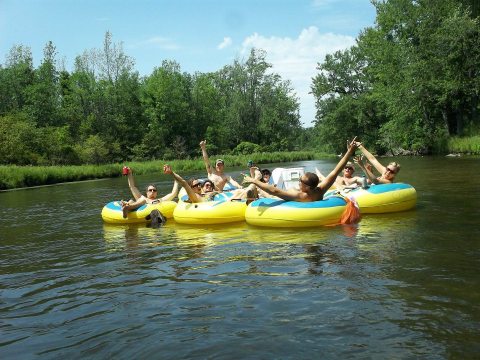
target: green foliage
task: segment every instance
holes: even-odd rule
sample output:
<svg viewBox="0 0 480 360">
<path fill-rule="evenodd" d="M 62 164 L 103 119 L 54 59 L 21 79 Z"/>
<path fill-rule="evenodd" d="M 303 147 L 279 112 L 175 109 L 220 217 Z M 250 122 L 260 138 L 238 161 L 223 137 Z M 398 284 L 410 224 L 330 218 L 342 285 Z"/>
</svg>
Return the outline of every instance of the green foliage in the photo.
<svg viewBox="0 0 480 360">
<path fill-rule="evenodd" d="M 101 48 L 88 50 L 76 57 L 73 71 L 59 70 L 56 62 L 57 52 L 53 42 L 48 42 L 44 49 L 44 57 L 39 67 L 34 68 L 30 49 L 22 46 L 13 47 L 4 66 L 0 66 L 0 111 L 3 133 L 0 137 L 1 158 L 0 163 L 45 165 L 64 164 L 96 164 L 126 160 L 183 159 L 198 156 L 200 150 L 198 145 L 201 140 L 208 139 L 208 153 L 228 153 L 244 140 L 261 146 L 250 151 L 257 151 L 261 147 L 270 151 L 298 149 L 297 139 L 301 130 L 298 112 L 299 105 L 288 82 L 282 80 L 279 75 L 270 72 L 271 66 L 266 60 L 266 52 L 253 48 L 246 62 L 236 61 L 216 72 L 190 74 L 182 72 L 179 64 L 174 61 L 165 60 L 148 75 L 142 79 L 134 69 L 134 60 L 124 53 L 122 44 L 113 42 L 112 33 L 106 32 Z"/>
<path fill-rule="evenodd" d="M 78 144 L 76 147 L 77 152 L 82 162 L 88 164 L 97 164 L 105 163 L 108 153 L 107 144 L 101 139 L 99 135 L 90 135 L 82 144 Z"/>
<path fill-rule="evenodd" d="M 448 148 L 449 152 L 454 153 L 461 153 L 480 154 L 480 136 L 476 135 L 478 136 L 459 138 L 461 137 L 453 137 L 449 139 L 448 144 Z"/>
<path fill-rule="evenodd" d="M 319 73 L 314 78 L 312 89 L 317 102 L 317 112 L 316 125 L 319 142 L 323 142 L 335 149 L 339 148 L 342 138 L 358 135 L 365 143 L 374 144 L 380 152 L 401 148 L 424 153 L 441 148 L 446 136 L 459 135 L 476 128 L 480 122 L 479 111 L 480 77 L 478 67 L 480 60 L 480 26 L 477 18 L 457 0 L 436 1 L 390 0 L 388 1 L 372 1 L 377 10 L 376 26 L 364 30 L 357 39 L 357 44 L 350 49 L 326 56 L 325 61 L 318 66 Z"/>
<path fill-rule="evenodd" d="M 247 141 L 244 141 L 239 144 L 232 150 L 232 154 L 239 155 L 243 155 L 260 152 L 261 150 L 261 146 Z"/>
</svg>

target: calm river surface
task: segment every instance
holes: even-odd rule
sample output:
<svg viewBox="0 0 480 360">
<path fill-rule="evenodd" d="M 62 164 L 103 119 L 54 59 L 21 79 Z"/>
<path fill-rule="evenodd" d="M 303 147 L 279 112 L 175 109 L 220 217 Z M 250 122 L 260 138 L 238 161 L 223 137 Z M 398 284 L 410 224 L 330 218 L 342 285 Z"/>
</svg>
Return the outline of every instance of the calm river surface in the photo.
<svg viewBox="0 0 480 360">
<path fill-rule="evenodd" d="M 100 212 L 105 203 L 130 196 L 125 178 L 77 183 L 0 193 L 0 359 L 158 358 L 271 359 L 467 359 L 480 357 L 480 237 L 478 233 L 480 213 L 480 158 L 428 158 L 397 158 L 403 165 L 397 180 L 412 184 L 419 192 L 416 210 L 395 214 L 367 215 L 355 226 L 322 227 L 305 230 L 256 228 L 244 224 L 202 227 L 181 226 L 170 220 L 164 228 L 153 229 L 142 226 L 107 226 L 102 223 Z M 171 178 L 160 175 L 136 178 L 141 187 L 153 180 L 165 194 L 171 187 Z M 316 166 L 327 173 L 335 161 L 309 161 L 269 166 L 306 166 L 307 171 Z M 231 169 L 230 174 L 238 176 L 241 169 Z"/>
</svg>

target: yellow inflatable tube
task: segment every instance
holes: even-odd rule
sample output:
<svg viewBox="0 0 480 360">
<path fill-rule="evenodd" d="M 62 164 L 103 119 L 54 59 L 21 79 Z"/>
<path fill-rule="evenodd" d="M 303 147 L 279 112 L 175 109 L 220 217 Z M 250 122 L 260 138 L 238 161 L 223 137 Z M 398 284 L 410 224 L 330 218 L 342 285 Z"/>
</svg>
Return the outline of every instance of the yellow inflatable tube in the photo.
<svg viewBox="0 0 480 360">
<path fill-rule="evenodd" d="M 120 224 L 143 223 L 150 222 L 146 219 L 152 210 L 158 210 L 167 218 L 172 218 L 174 210 L 177 205 L 177 203 L 173 201 L 162 201 L 156 204 L 149 204 L 143 205 L 135 210 L 129 212 L 127 219 L 123 218 L 123 213 L 121 207 L 120 201 L 114 201 L 105 205 L 102 210 L 101 215 L 104 222 L 112 224 Z"/>
<path fill-rule="evenodd" d="M 357 202 L 359 206 L 361 214 L 378 213 L 387 213 L 403 211 L 411 209 L 416 206 L 417 198 L 417 194 L 415 189 L 411 185 L 403 183 L 392 183 L 390 184 L 383 184 L 373 185 L 366 189 L 358 188 L 344 194 L 350 198 L 354 198 Z"/>
<path fill-rule="evenodd" d="M 225 201 L 228 199 L 228 195 L 224 194 L 218 194 L 215 198 L 219 197 L 221 200 L 212 201 L 208 201 L 197 203 L 192 203 L 181 201 L 180 200 L 173 213 L 174 220 L 179 223 L 184 224 L 199 225 L 220 224 L 236 222 L 245 220 L 245 211 L 247 206 L 245 201 Z"/>
<path fill-rule="evenodd" d="M 312 202 L 300 202 L 271 199 L 266 198 L 257 200 L 251 203 L 248 207 L 245 214 L 245 218 L 248 224 L 252 225 L 270 227 L 307 227 L 338 224 L 343 213 L 346 207 L 346 201 L 340 197 L 331 197 L 328 199 Z"/>
</svg>

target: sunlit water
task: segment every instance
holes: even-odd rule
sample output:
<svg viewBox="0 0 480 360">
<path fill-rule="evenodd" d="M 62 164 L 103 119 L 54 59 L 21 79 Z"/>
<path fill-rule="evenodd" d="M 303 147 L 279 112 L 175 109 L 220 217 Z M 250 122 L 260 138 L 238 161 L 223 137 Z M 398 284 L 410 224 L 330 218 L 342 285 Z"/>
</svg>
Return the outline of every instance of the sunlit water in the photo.
<svg viewBox="0 0 480 360">
<path fill-rule="evenodd" d="M 415 186 L 419 196 L 417 209 L 402 213 L 364 216 L 358 225 L 314 228 L 301 230 L 257 228 L 243 224 L 202 227 L 180 226 L 171 219 L 164 228 L 154 229 L 143 226 L 112 226 L 101 223 L 100 210 L 107 201 L 129 197 L 125 178 L 79 183 L 0 193 L 0 359 L 25 358 L 217 358 L 418 359 L 460 359 L 480 357 L 480 237 L 477 233 L 480 211 L 480 159 L 401 158 L 402 170 L 398 178 Z M 156 180 L 164 194 L 171 185 L 171 179 L 161 175 L 137 178 L 140 185 Z M 316 165 L 326 172 L 334 166 L 332 161 L 292 163 L 288 166 L 305 165 L 309 171 Z M 238 175 L 241 169 L 234 169 L 231 174 Z"/>
</svg>

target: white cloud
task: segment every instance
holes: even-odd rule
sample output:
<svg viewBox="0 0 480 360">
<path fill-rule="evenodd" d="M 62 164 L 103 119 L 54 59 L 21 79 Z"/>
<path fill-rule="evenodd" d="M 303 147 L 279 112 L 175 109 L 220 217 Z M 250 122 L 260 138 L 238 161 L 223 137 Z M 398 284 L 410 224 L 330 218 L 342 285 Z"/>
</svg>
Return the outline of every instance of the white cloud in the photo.
<svg viewBox="0 0 480 360">
<path fill-rule="evenodd" d="M 176 50 L 180 48 L 177 44 L 174 43 L 171 39 L 163 37 L 157 36 L 155 36 L 143 41 L 138 42 L 130 47 L 134 48 L 143 47 L 152 47 L 159 48 L 165 50 Z"/>
<path fill-rule="evenodd" d="M 243 41 L 241 53 L 247 57 L 251 47 L 262 49 L 267 52 L 267 61 L 273 65 L 272 71 L 281 75 L 284 80 L 290 80 L 300 100 L 300 113 L 302 122 L 307 126 L 310 126 L 315 117 L 315 108 L 313 95 L 309 94 L 312 78 L 317 75 L 318 70 L 316 70 L 317 64 L 323 62 L 325 56 L 339 50 L 347 49 L 355 44 L 355 38 L 345 35 L 329 33 L 321 34 L 316 27 L 312 26 L 306 29 L 303 29 L 296 39 L 275 37 L 265 37 L 256 33 L 248 37 Z"/>
<path fill-rule="evenodd" d="M 223 49 L 231 45 L 232 43 L 232 39 L 229 37 L 224 37 L 222 43 L 220 43 L 217 47 L 217 49 Z"/>
</svg>

